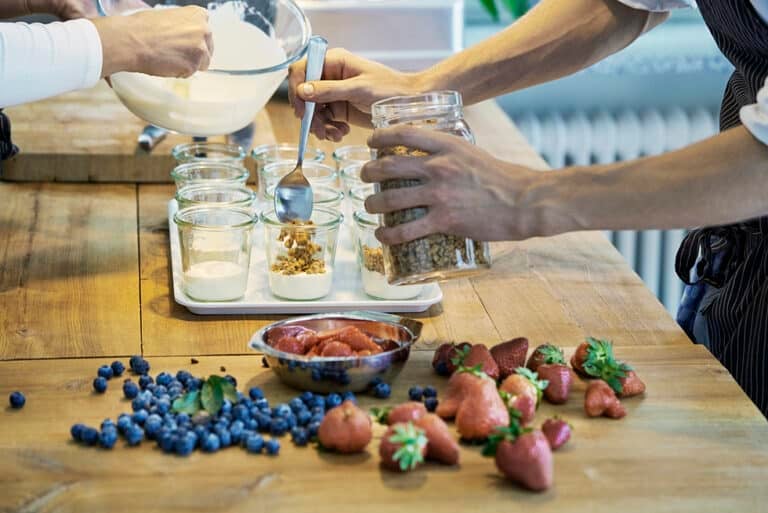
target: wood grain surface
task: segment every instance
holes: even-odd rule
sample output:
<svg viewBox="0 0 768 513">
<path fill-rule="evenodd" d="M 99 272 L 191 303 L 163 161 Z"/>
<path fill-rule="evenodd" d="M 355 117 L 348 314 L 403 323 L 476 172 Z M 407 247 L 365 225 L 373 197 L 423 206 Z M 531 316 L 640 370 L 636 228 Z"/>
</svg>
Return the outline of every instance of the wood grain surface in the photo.
<svg viewBox="0 0 768 513">
<path fill-rule="evenodd" d="M 53 98 L 6 109 L 12 121 L 14 142 L 22 149 L 20 154 L 2 164 L 2 179 L 13 181 L 115 182 L 169 182 L 174 163 L 170 150 L 177 144 L 191 142 L 191 137 L 171 133 L 149 153 L 138 147 L 137 138 L 146 124 L 123 106 L 106 83 L 102 82 L 92 89 L 70 93 Z M 252 146 L 274 142 L 268 114 L 263 110 L 255 118 L 256 130 Z M 249 156 L 245 165 L 253 171 L 253 163 Z M 225 137 L 210 137 L 210 141 L 223 142 Z"/>
<path fill-rule="evenodd" d="M 136 185 L 19 184 L 0 183 L 0 324 L 0 359 L 43 358 L 72 356 L 126 354 L 140 352 L 140 329 L 136 197 Z"/>
<path fill-rule="evenodd" d="M 632 363 L 649 386 L 645 397 L 624 400 L 629 415 L 622 420 L 587 419 L 582 410 L 583 384 L 578 386 L 565 406 L 542 405 L 534 422 L 538 425 L 555 412 L 574 425 L 573 440 L 555 455 L 555 486 L 544 494 L 529 493 L 500 478 L 491 459 L 481 457 L 479 446 L 462 446 L 460 467 L 449 468 L 430 463 L 405 476 L 379 469 L 378 445 L 383 429 L 377 426 L 374 441 L 362 455 L 344 456 L 293 446 L 288 437 L 282 437 L 280 456 L 250 455 L 238 447 L 212 454 L 195 453 L 187 459 L 162 454 L 151 441 L 130 449 L 122 441 L 111 451 L 79 446 L 69 440 L 69 428 L 75 421 L 97 426 L 103 419 L 130 410 L 130 404 L 120 396 L 121 379 L 112 381 L 106 395 L 93 394 L 90 383 L 102 359 L 60 360 L 56 362 L 0 362 L 0 395 L 5 396 L 13 389 L 25 390 L 28 402 L 23 410 L 0 410 L 0 511 L 78 512 L 165 511 L 291 512 L 302 511 L 349 513 L 432 509 L 436 511 L 631 512 L 768 512 L 765 470 L 768 466 L 768 425 L 721 366 L 699 345 L 667 347 L 622 347 L 618 355 Z M 219 372 L 221 364 L 238 379 L 240 391 L 256 385 L 263 387 L 272 404 L 294 397 L 298 393 L 281 385 L 270 370 L 261 368 L 258 356 L 201 357 L 199 365 L 191 365 L 189 358 L 150 358 L 153 373 L 186 369 L 201 376 Z M 385 401 L 360 396 L 363 407 L 404 402 L 408 386 L 434 384 L 441 393 L 447 381 L 432 374 L 427 353 L 415 351 L 395 385 L 393 397 Z"/>
</svg>

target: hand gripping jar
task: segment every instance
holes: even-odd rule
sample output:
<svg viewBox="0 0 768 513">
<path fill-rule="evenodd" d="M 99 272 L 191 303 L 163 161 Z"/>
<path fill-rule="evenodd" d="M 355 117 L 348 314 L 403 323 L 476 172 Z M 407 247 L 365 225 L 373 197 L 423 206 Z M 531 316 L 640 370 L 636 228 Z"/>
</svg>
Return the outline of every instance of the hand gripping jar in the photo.
<svg viewBox="0 0 768 513">
<path fill-rule="evenodd" d="M 404 285 L 430 282 L 465 276 L 490 267 L 491 263 L 489 243 L 447 234 L 433 234 L 426 237 L 401 244 L 383 247 L 384 267 L 388 282 L 393 285 Z M 450 133 L 474 143 L 474 137 L 463 117 L 462 99 L 459 93 L 451 91 L 439 91 L 422 95 L 395 97 L 375 102 L 372 107 L 372 120 L 375 128 L 385 128 L 403 124 Z M 382 215 L 383 226 L 391 227 L 423 217 L 427 214 L 428 207 L 417 207 Z M 424 156 L 428 154 L 416 148 L 399 146 L 378 150 L 377 159 L 389 155 Z M 400 179 L 386 181 L 376 185 L 377 190 L 387 190 L 420 185 L 422 181 L 415 179 Z"/>
</svg>

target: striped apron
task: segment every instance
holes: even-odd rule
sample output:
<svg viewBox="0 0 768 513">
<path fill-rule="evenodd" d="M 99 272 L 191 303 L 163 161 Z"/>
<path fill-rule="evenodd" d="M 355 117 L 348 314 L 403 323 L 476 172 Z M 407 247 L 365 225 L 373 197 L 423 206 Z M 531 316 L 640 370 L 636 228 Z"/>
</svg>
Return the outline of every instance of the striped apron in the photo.
<svg viewBox="0 0 768 513">
<path fill-rule="evenodd" d="M 678 321 L 692 339 L 707 346 L 715 357 L 722 362 L 764 415 L 768 418 L 768 216 L 735 225 L 694 229 L 686 236 L 677 254 L 676 273 L 687 284 L 678 314 Z M 755 10 L 749 0 L 698 0 L 697 4 L 720 49 L 736 68 L 728 83 L 721 107 L 720 124 L 722 130 L 740 125 L 739 110 L 744 105 L 756 103 L 756 97 L 768 74 L 768 25 Z"/>
</svg>

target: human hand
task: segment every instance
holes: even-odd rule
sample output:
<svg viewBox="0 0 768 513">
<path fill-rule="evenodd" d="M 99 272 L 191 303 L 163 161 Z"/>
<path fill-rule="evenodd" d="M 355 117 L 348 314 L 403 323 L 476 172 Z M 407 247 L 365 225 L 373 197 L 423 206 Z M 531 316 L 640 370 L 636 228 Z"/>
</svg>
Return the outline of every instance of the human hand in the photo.
<svg viewBox="0 0 768 513">
<path fill-rule="evenodd" d="M 185 78 L 200 70 L 208 69 L 213 51 L 213 40 L 208 25 L 208 11 L 196 6 L 165 9 L 150 9 L 126 16 L 112 16 L 93 19 L 101 37 L 104 59 L 102 75 L 107 76 L 120 71 L 134 71 L 157 76 Z"/>
<path fill-rule="evenodd" d="M 63 20 L 68 20 L 89 17 L 94 17 L 98 15 L 96 7 L 96 0 L 49 0 L 50 7 L 48 12 L 57 16 Z"/>
<path fill-rule="evenodd" d="M 343 49 L 330 49 L 326 56 L 323 73 L 323 80 L 304 83 L 306 59 L 292 65 L 289 71 L 289 97 L 298 118 L 304 114 L 304 101 L 312 101 L 317 103 L 311 131 L 320 139 L 328 139 L 337 142 L 350 132 L 350 124 L 371 127 L 370 107 L 376 101 L 393 96 L 417 94 L 422 91 L 421 75 L 399 72 L 381 64 L 361 58 Z"/>
<path fill-rule="evenodd" d="M 402 156 L 385 156 L 365 164 L 360 177 L 367 182 L 381 182 L 394 179 L 419 179 L 423 185 L 380 192 L 369 197 L 365 203 L 366 211 L 373 213 L 387 213 L 415 207 L 428 207 L 427 215 L 419 219 L 389 228 L 379 228 L 376 235 L 381 242 L 390 245 L 402 243 L 436 233 L 450 234 L 484 241 L 503 240 L 518 240 L 541 235 L 549 235 L 567 230 L 565 223 L 549 224 L 550 216 L 557 217 L 557 209 L 545 210 L 540 192 L 551 174 L 538 172 L 499 160 L 476 146 L 453 135 L 410 126 L 400 126 L 393 128 L 376 130 L 368 142 L 372 148 L 383 149 L 401 145 L 422 150 L 430 154 L 424 157 Z"/>
</svg>

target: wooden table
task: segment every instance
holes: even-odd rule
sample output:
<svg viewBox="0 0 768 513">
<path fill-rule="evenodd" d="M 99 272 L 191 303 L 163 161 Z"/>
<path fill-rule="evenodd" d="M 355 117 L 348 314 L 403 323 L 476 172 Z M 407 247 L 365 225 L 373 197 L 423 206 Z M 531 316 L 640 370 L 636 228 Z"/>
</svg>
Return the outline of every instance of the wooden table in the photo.
<svg viewBox="0 0 768 513">
<path fill-rule="evenodd" d="M 169 184 L 0 182 L 0 397 L 19 388 L 29 400 L 23 411 L 0 410 L 0 511 L 321 511 L 356 512 L 432 508 L 436 511 L 723 511 L 768 512 L 768 424 L 727 373 L 702 347 L 693 345 L 600 233 L 581 233 L 517 243 L 494 244 L 494 269 L 484 275 L 443 284 L 444 302 L 417 317 L 425 323 L 424 335 L 394 389 L 390 404 L 404 400 L 412 383 L 446 385 L 430 371 L 431 350 L 442 340 L 469 340 L 490 345 L 520 335 L 573 348 L 588 334 L 614 339 L 620 357 L 634 364 L 649 386 L 646 398 L 626 400 L 629 416 L 621 421 L 585 418 L 579 390 L 564 407 L 543 406 L 537 421 L 556 412 L 575 425 L 575 440 L 555 457 L 555 487 L 543 494 L 529 494 L 500 479 L 491 460 L 481 458 L 478 447 L 463 447 L 461 468 L 444 468 L 430 464 L 409 475 L 395 475 L 379 470 L 376 439 L 365 455 L 344 457 L 292 446 L 286 437 L 280 457 L 253 456 L 237 449 L 182 459 L 163 455 L 150 443 L 130 450 L 119 445 L 112 451 L 82 448 L 69 441 L 69 426 L 78 421 L 97 425 L 103 418 L 131 410 L 114 380 L 104 396 L 92 394 L 91 382 L 99 365 L 140 352 L 150 360 L 153 371 L 187 369 L 200 376 L 218 372 L 221 365 L 240 380 L 240 388 L 262 385 L 273 402 L 293 397 L 245 347 L 249 336 L 275 316 L 198 317 L 175 304 L 170 294 L 166 205 L 174 187 Z M 480 145 L 500 157 L 544 169 L 544 165 L 494 103 L 486 103 L 467 110 Z M 294 141 L 297 125 L 285 104 L 275 100 L 261 118 L 262 140 Z M 58 180 L 70 162 L 55 170 L 38 169 L 32 180 L 53 173 Z M 67 121 L 66 98 L 56 100 L 54 109 Z M 22 169 L 53 165 L 54 161 L 19 162 Z M 345 143 L 363 142 L 368 132 L 359 129 Z M 383 403 L 370 398 L 360 399 L 365 407 Z M 103 169 L 107 176 L 121 179 L 115 169 Z M 44 102 L 34 109 L 53 108 Z"/>
</svg>

